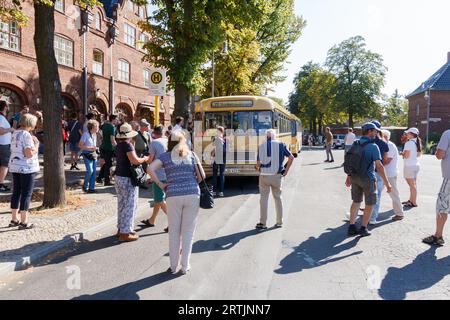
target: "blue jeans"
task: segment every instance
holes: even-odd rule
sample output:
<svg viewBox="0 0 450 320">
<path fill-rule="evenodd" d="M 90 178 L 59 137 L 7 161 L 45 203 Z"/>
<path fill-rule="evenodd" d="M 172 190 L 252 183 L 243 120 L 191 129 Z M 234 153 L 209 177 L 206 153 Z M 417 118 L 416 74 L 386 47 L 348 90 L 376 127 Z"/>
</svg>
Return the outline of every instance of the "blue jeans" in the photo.
<svg viewBox="0 0 450 320">
<path fill-rule="evenodd" d="M 213 166 L 213 181 L 214 191 L 219 192 L 224 192 L 224 188 L 225 178 L 224 179 L 225 164 L 216 164 L 214 161 Z M 217 176 L 219 173 L 219 188 L 218 190 Z"/>
<path fill-rule="evenodd" d="M 89 160 L 83 153 L 83 157 L 86 168 L 86 173 L 83 185 L 83 187 L 86 191 L 87 189 L 94 190 L 95 188 L 96 176 L 96 172 L 97 160 Z"/>
<path fill-rule="evenodd" d="M 377 202 L 374 207 L 373 210 L 371 217 L 371 222 L 376 222 L 379 214 L 380 204 L 381 200 L 381 196 L 384 186 L 384 182 L 380 175 L 377 173 L 376 172 L 377 184 Z"/>
</svg>

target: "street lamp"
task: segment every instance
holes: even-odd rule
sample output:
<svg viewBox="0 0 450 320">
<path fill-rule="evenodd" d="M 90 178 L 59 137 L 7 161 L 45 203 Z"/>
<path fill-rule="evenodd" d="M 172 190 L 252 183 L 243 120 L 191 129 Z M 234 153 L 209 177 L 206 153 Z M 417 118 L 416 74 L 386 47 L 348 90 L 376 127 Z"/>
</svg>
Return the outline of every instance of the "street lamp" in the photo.
<svg viewBox="0 0 450 320">
<path fill-rule="evenodd" d="M 426 130 L 426 146 L 428 146 L 429 140 L 430 119 L 430 109 L 431 97 L 431 93 L 430 88 L 429 90 L 425 92 L 424 98 L 427 104 L 427 111 Z"/>
<path fill-rule="evenodd" d="M 108 41 L 110 53 L 110 58 L 109 56 L 110 64 L 110 68 L 109 91 L 109 102 L 110 106 L 109 110 L 111 114 L 115 113 L 114 107 L 115 109 L 115 84 L 114 80 L 113 59 L 113 46 L 115 42 L 116 38 L 118 38 L 119 34 L 119 30 L 116 24 L 115 25 L 115 20 L 112 20 L 112 22 L 109 26 L 108 33 Z"/>
<path fill-rule="evenodd" d="M 215 92 L 214 94 L 215 88 L 215 54 L 213 49 L 212 56 L 212 92 L 211 96 L 214 98 L 215 96 Z M 222 53 L 222 55 L 228 55 L 228 43 L 226 40 L 223 44 Z"/>
<path fill-rule="evenodd" d="M 82 62 L 83 66 L 82 73 L 82 98 L 83 112 L 86 116 L 88 112 L 88 85 L 86 57 L 86 36 L 89 29 L 89 25 L 93 23 L 94 19 L 94 15 L 86 8 L 81 10 L 81 31 L 83 35 L 83 47 Z"/>
</svg>

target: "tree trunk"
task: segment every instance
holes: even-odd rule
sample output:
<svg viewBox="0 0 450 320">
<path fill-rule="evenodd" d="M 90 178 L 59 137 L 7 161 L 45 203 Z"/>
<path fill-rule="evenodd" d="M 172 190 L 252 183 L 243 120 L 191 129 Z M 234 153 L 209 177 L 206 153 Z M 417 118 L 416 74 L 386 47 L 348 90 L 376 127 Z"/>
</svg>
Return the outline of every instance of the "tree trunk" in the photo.
<svg viewBox="0 0 450 320">
<path fill-rule="evenodd" d="M 354 125 L 353 112 L 350 108 L 349 113 L 349 127 L 352 128 L 353 128 Z"/>
<path fill-rule="evenodd" d="M 44 158 L 44 195 L 43 206 L 51 208 L 61 205 L 65 205 L 66 201 L 65 192 L 65 181 L 61 118 L 62 112 L 61 87 L 56 59 L 54 51 L 54 9 L 51 5 L 39 4 L 36 0 L 34 3 L 35 15 L 35 32 L 34 39 L 39 76 L 39 81 L 42 104 L 44 123 L 44 143 L 45 147 Z"/>
<path fill-rule="evenodd" d="M 175 89 L 175 104 L 174 117 L 180 116 L 184 117 L 187 120 L 189 116 L 188 107 L 189 109 L 190 98 L 190 94 L 188 89 L 186 85 L 180 84 L 176 84 Z M 194 111 L 195 110 L 191 110 L 192 115 Z"/>
</svg>

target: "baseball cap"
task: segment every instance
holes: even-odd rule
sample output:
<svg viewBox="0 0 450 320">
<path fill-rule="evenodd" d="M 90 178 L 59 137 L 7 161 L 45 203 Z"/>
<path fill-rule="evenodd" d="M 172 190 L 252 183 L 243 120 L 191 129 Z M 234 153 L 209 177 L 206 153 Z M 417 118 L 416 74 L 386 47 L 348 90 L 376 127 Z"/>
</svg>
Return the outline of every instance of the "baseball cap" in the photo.
<svg viewBox="0 0 450 320">
<path fill-rule="evenodd" d="M 141 127 L 145 127 L 150 126 L 150 122 L 149 124 L 146 119 L 141 119 L 143 120 L 140 120 L 139 124 Z"/>
<path fill-rule="evenodd" d="M 411 128 L 404 132 L 406 133 L 410 133 L 418 136 L 420 133 L 418 129 L 413 127 L 414 128 Z"/>
<path fill-rule="evenodd" d="M 372 122 L 368 122 L 370 123 L 367 123 L 362 126 L 362 130 L 364 131 L 375 130 L 380 131 L 380 129 Z"/>
<path fill-rule="evenodd" d="M 378 129 L 382 129 L 380 128 L 382 127 L 380 122 L 376 120 L 374 120 L 370 122 L 373 123 Z"/>
</svg>

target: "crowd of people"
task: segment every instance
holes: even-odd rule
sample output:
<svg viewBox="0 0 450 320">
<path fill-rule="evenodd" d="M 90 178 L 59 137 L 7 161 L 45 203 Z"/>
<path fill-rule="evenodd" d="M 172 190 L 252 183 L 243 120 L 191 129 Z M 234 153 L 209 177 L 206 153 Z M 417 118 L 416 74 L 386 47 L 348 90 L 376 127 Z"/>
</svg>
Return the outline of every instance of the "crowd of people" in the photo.
<svg viewBox="0 0 450 320">
<path fill-rule="evenodd" d="M 68 143 L 71 165 L 69 170 L 80 170 L 78 162 L 81 155 L 87 169 L 81 190 L 87 193 L 96 193 L 96 184 L 115 187 L 117 198 L 117 238 L 122 242 L 137 241 L 139 237 L 134 228 L 139 196 L 139 188 L 148 188 L 151 181 L 154 198 L 153 210 L 147 219 L 141 221 L 144 227 L 155 227 L 158 214 L 161 210 L 167 215 L 168 225 L 164 230 L 169 234 L 170 273 L 176 273 L 181 263 L 181 273 L 186 274 L 190 268 L 190 258 L 200 205 L 201 190 L 199 185 L 206 177 L 201 161 L 193 151 L 191 137 L 185 127 L 183 118 L 178 116 L 173 127 L 158 125 L 153 128 L 147 120 L 123 122 L 114 114 L 101 124 L 90 113 L 82 121 L 74 113 L 67 124 L 63 125 L 62 139 Z M 383 129 L 377 120 L 362 125 L 362 136 L 359 140 L 350 128 L 345 140 L 345 160 L 343 166 L 347 176 L 345 184 L 351 189 L 352 204 L 350 210 L 348 236 L 370 236 L 369 226 L 377 224 L 382 194 L 385 188 L 392 201 L 393 221 L 404 220 L 405 210 L 418 207 L 417 177 L 420 171 L 420 160 L 423 150 L 418 128 L 410 128 L 405 132 L 404 147 L 401 153 L 391 140 L 391 132 Z M 4 182 L 9 169 L 12 175 L 13 185 L 11 200 L 12 219 L 8 227 L 17 227 L 21 230 L 34 228 L 33 224 L 29 223 L 29 209 L 39 165 L 38 155 L 42 149 L 42 113 L 31 114 L 27 106 L 8 121 L 9 105 L 0 100 L 0 191 L 10 191 Z M 294 157 L 285 144 L 277 140 L 275 130 L 266 130 L 266 139 L 259 145 L 256 168 L 259 172 L 260 218 L 255 229 L 267 230 L 268 210 L 268 200 L 271 191 L 275 202 L 276 216 L 275 228 L 283 228 L 282 184 L 294 161 Z M 436 157 L 442 161 L 442 172 L 444 180 L 438 198 L 436 228 L 435 234 L 422 240 L 426 244 L 444 246 L 443 229 L 450 211 L 450 130 L 445 132 L 438 146 Z M 223 127 L 217 126 L 211 154 L 214 196 L 224 197 L 226 157 L 228 141 Z M 409 200 L 401 202 L 399 187 L 399 157 L 404 159 L 404 178 L 409 187 Z M 330 128 L 326 128 L 324 136 L 327 158 L 326 162 L 334 162 L 331 146 L 333 138 Z M 141 168 L 150 177 L 145 183 L 135 177 L 136 168 Z M 356 223 L 360 209 L 364 212 L 358 229 Z M 100 169 L 97 176 L 98 161 L 100 161 Z M 360 208 L 364 199 L 365 207 Z"/>
<path fill-rule="evenodd" d="M 359 235 L 363 237 L 370 236 L 368 226 L 377 224 L 382 194 L 385 188 L 391 199 L 394 214 L 392 221 L 404 220 L 405 210 L 418 207 L 418 198 L 417 181 L 420 170 L 420 159 L 424 151 L 419 130 L 415 128 L 411 128 L 404 132 L 404 137 L 401 141 L 405 144 L 401 154 L 396 146 L 390 139 L 392 134 L 387 130 L 383 130 L 379 121 L 373 121 L 362 125 L 362 137 L 356 141 L 352 130 L 348 131 L 354 143 L 346 149 L 344 167 L 347 177 L 345 184 L 351 189 L 352 204 L 350 209 L 348 235 L 353 236 Z M 424 239 L 423 242 L 431 245 L 444 246 L 443 231 L 450 209 L 450 130 L 444 133 L 437 147 L 436 158 L 442 161 L 442 173 L 444 180 L 438 196 L 436 208 L 437 217 L 435 234 Z M 403 157 L 403 176 L 409 188 L 409 200 L 402 202 L 398 188 L 399 168 L 399 157 Z M 358 229 L 356 226 L 356 221 L 360 210 L 364 212 Z M 365 207 L 360 208 L 364 199 Z"/>
</svg>

